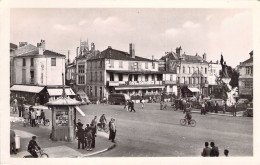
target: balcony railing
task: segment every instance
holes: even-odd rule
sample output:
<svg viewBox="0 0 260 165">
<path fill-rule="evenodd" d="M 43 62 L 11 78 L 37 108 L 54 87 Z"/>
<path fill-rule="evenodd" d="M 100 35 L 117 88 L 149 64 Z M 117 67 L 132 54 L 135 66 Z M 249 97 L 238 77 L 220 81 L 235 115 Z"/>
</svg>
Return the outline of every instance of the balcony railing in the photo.
<svg viewBox="0 0 260 165">
<path fill-rule="evenodd" d="M 136 86 L 145 85 L 143 86 L 152 85 L 164 85 L 164 82 L 162 81 L 107 81 L 108 86 Z"/>
</svg>

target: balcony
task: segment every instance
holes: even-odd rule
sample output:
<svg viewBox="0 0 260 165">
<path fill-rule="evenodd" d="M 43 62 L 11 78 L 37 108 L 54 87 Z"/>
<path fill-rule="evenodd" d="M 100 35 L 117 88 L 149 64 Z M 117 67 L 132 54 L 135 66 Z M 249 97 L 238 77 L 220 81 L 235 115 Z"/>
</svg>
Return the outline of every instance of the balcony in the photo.
<svg viewBox="0 0 260 165">
<path fill-rule="evenodd" d="M 162 82 L 166 85 L 174 85 L 178 82 L 174 81 L 166 80 Z"/>
<path fill-rule="evenodd" d="M 150 86 L 157 85 L 164 85 L 163 82 L 164 81 L 107 81 L 107 85 L 110 86 L 147 86 L 152 85 Z"/>
</svg>

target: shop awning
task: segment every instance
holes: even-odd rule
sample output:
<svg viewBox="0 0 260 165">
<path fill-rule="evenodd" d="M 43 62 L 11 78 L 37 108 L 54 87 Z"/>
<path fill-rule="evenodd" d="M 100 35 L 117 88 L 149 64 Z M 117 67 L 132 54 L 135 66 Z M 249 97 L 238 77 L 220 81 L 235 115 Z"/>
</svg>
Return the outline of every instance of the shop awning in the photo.
<svg viewBox="0 0 260 165">
<path fill-rule="evenodd" d="M 61 88 L 57 89 L 47 89 L 48 92 L 50 96 L 61 96 L 62 94 L 63 89 Z M 75 95 L 75 94 L 71 88 L 65 88 L 65 91 L 66 95 L 67 95 L 72 96 L 70 95 Z"/>
<path fill-rule="evenodd" d="M 134 89 L 132 90 L 137 89 L 159 89 L 157 88 L 161 89 L 166 87 L 164 86 L 129 86 L 125 87 L 115 87 L 115 90 L 127 90 L 131 89 L 129 90 Z"/>
<path fill-rule="evenodd" d="M 85 113 L 78 107 L 80 106 L 75 106 L 76 110 L 83 116 L 85 116 Z"/>
<path fill-rule="evenodd" d="M 188 89 L 192 92 L 199 92 L 201 91 L 197 88 L 188 87 Z"/>
<path fill-rule="evenodd" d="M 28 92 L 31 93 L 40 93 L 44 88 L 45 87 L 37 86 L 22 85 L 14 85 L 9 89 L 12 91 Z"/>
</svg>

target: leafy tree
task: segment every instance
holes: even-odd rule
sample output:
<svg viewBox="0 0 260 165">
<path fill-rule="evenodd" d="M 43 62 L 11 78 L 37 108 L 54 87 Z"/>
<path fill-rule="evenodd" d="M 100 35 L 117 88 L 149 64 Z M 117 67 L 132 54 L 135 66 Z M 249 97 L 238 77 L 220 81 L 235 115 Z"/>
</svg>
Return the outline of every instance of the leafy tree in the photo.
<svg viewBox="0 0 260 165">
<path fill-rule="evenodd" d="M 230 83 L 229 84 L 232 88 L 237 87 L 238 87 L 239 72 L 236 71 L 236 70 L 229 66 L 227 66 L 227 71 L 228 75 L 231 79 Z M 220 70 L 220 74 L 219 72 L 220 77 L 222 77 L 222 70 Z"/>
</svg>

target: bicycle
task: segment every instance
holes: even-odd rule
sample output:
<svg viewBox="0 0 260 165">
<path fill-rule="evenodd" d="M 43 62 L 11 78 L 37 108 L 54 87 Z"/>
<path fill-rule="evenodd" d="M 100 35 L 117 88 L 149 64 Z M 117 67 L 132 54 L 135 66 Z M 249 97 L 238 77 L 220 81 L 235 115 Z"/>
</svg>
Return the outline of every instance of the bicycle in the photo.
<svg viewBox="0 0 260 165">
<path fill-rule="evenodd" d="M 49 157 L 47 153 L 43 153 L 45 152 L 41 149 L 42 150 L 35 150 L 38 156 L 38 158 L 48 158 Z M 27 155 L 22 158 L 33 158 L 33 156 L 31 155 Z"/>
<path fill-rule="evenodd" d="M 181 119 L 180 122 L 181 125 L 184 126 L 188 123 L 188 125 L 192 125 L 190 126 L 194 127 L 196 126 L 196 121 L 193 119 L 189 120 L 190 122 L 189 124 L 188 121 L 185 117 L 185 119 Z"/>
<path fill-rule="evenodd" d="M 45 125 L 44 124 L 44 122 L 38 122 L 38 120 L 35 121 L 37 122 L 35 122 L 37 127 L 39 127 L 39 125 L 50 126 L 48 125 L 50 125 L 50 123 L 49 119 L 45 119 Z"/>
<path fill-rule="evenodd" d="M 104 130 L 106 133 L 109 131 L 107 124 L 104 124 L 104 129 L 102 126 L 101 128 L 101 123 L 98 123 L 97 126 L 97 130 L 100 131 Z"/>
</svg>

